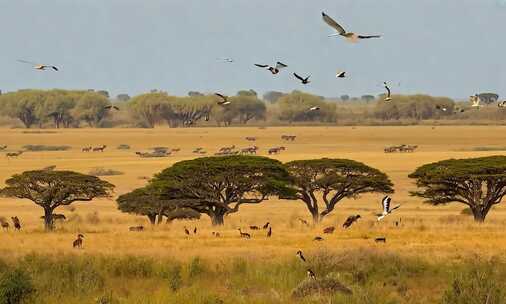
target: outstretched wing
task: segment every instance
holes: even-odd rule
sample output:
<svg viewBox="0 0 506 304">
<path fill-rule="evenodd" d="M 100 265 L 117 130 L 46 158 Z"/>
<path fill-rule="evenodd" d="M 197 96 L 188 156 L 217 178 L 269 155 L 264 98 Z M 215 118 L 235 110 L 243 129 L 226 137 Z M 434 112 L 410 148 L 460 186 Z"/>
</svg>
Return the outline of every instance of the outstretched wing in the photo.
<svg viewBox="0 0 506 304">
<path fill-rule="evenodd" d="M 390 212 L 392 212 L 392 211 L 397 209 L 402 205 L 398 205 L 390 209 Z"/>
<path fill-rule="evenodd" d="M 358 35 L 357 37 L 360 39 L 366 39 L 377 38 L 381 38 L 381 35 Z"/>
<path fill-rule="evenodd" d="M 225 101 L 227 100 L 227 97 L 221 94 L 217 93 L 215 93 L 215 95 L 221 98 Z"/>
<path fill-rule="evenodd" d="M 328 24 L 328 25 L 336 30 L 341 35 L 346 33 L 346 30 L 334 20 L 329 16 L 322 12 L 322 17 L 324 22 Z"/>
<path fill-rule="evenodd" d="M 56 66 L 51 66 L 52 69 L 56 71 L 60 71 L 59 70 Z"/>
<path fill-rule="evenodd" d="M 383 213 L 384 214 L 388 214 L 390 210 L 390 206 L 391 198 L 389 196 L 385 196 L 382 201 Z"/>
<path fill-rule="evenodd" d="M 269 66 L 268 65 L 256 64 L 254 65 L 261 68 L 265 68 Z"/>
<path fill-rule="evenodd" d="M 386 81 L 384 84 L 385 88 L 387 91 L 387 97 L 390 97 L 391 95 L 391 91 L 387 84 L 386 85 Z"/>
<path fill-rule="evenodd" d="M 34 65 L 39 65 L 36 63 L 24 60 L 19 60 L 19 59 L 16 61 L 23 63 Z"/>
<path fill-rule="evenodd" d="M 303 80 L 305 79 L 295 73 L 293 73 L 294 76 L 301 81 L 305 81 Z"/>
<path fill-rule="evenodd" d="M 276 64 L 276 69 L 281 70 L 279 69 L 285 68 L 288 66 L 278 61 Z"/>
</svg>

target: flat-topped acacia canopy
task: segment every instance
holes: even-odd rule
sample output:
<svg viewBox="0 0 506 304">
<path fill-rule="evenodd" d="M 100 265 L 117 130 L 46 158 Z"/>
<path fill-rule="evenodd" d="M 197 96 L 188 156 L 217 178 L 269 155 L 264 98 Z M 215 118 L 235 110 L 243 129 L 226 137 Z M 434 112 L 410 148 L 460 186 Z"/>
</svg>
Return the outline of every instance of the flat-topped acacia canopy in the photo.
<svg viewBox="0 0 506 304">
<path fill-rule="evenodd" d="M 410 193 L 414 196 L 425 198 L 427 203 L 435 205 L 446 204 L 454 202 L 460 202 L 470 207 L 476 221 L 483 222 L 491 207 L 501 202 L 503 197 L 506 193 L 506 156 L 490 156 L 486 157 L 463 159 L 450 159 L 424 165 L 420 167 L 408 176 L 416 180 L 416 184 L 421 190 Z"/>
</svg>

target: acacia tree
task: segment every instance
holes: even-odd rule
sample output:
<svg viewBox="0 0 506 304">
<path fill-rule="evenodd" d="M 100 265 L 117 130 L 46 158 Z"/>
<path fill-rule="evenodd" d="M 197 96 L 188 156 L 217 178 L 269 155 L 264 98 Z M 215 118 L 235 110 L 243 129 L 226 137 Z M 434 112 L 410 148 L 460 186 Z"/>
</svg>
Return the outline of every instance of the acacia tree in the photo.
<svg viewBox="0 0 506 304">
<path fill-rule="evenodd" d="M 357 199 L 361 194 L 374 192 L 385 193 L 391 193 L 394 191 L 392 187 L 393 185 L 385 173 L 370 167 L 362 163 L 346 159 L 334 159 L 322 158 L 324 159 L 302 160 L 291 161 L 285 165 L 292 177 L 297 192 L 295 198 L 304 202 L 312 216 L 314 224 L 319 222 L 327 215 L 333 211 L 335 207 L 342 199 L 347 198 Z M 321 195 L 323 201 L 324 207 L 321 212 L 319 208 L 319 196 Z"/>
<path fill-rule="evenodd" d="M 45 228 L 48 230 L 53 230 L 53 212 L 57 207 L 62 206 L 69 205 L 77 201 L 90 201 L 95 198 L 104 197 L 109 197 L 115 185 L 113 185 L 96 177 L 75 172 L 67 171 L 35 170 L 37 171 L 26 171 L 20 174 L 15 174 L 5 182 L 7 186 L 0 190 L 0 195 L 7 197 L 13 197 L 30 200 L 44 209 Z"/>
<path fill-rule="evenodd" d="M 80 97 L 74 109 L 74 114 L 77 119 L 86 121 L 90 127 L 99 127 L 101 122 L 106 118 L 109 112 L 105 107 L 110 105 L 109 101 L 104 95 L 93 92 L 88 92 Z"/>
<path fill-rule="evenodd" d="M 492 206 L 499 204 L 506 193 L 506 156 L 490 156 L 486 157 L 465 159 L 451 159 L 423 165 L 408 176 L 416 180 L 416 184 L 420 189 L 410 194 L 424 198 L 426 203 L 436 205 L 442 205 L 454 202 L 465 204 L 469 207 L 473 214 L 475 221 L 483 223 Z"/>
<path fill-rule="evenodd" d="M 264 157 L 252 156 L 225 156 L 223 157 L 209 157 L 179 162 L 157 174 L 153 180 L 152 185 L 159 188 L 163 192 L 172 194 L 176 190 L 180 197 L 188 200 L 187 207 L 208 215 L 211 219 L 213 225 L 223 225 L 225 216 L 239 211 L 240 206 L 244 204 L 258 204 L 265 200 L 272 195 L 283 195 L 290 191 L 288 173 L 284 167 L 279 161 Z"/>
<path fill-rule="evenodd" d="M 123 212 L 146 216 L 147 216 L 151 224 L 160 224 L 162 221 L 164 216 L 168 218 L 168 222 L 179 218 L 199 218 L 200 214 L 195 215 L 195 212 L 188 211 L 188 208 L 185 208 L 185 201 L 181 199 L 177 199 L 173 194 L 166 193 L 162 196 L 155 187 L 143 187 L 122 195 L 117 198 L 118 209 Z"/>
</svg>

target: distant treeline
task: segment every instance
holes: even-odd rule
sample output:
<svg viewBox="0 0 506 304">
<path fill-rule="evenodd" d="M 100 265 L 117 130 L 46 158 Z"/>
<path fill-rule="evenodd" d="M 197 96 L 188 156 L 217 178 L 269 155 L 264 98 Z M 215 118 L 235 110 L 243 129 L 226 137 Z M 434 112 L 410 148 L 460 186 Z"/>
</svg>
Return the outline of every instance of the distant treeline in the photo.
<svg viewBox="0 0 506 304">
<path fill-rule="evenodd" d="M 0 124 L 4 126 L 19 127 L 60 128 L 97 127 L 139 127 L 150 128 L 160 125 L 167 125 L 171 127 L 212 126 L 223 126 L 253 124 L 262 125 L 319 124 L 337 124 L 341 125 L 364 124 L 416 124 L 428 121 L 440 120 L 447 123 L 501 123 L 506 117 L 506 109 L 494 106 L 498 96 L 494 94 L 482 94 L 483 107 L 479 109 L 470 107 L 469 102 L 456 102 L 449 98 L 424 95 L 401 95 L 393 96 L 393 102 L 384 102 L 383 96 L 364 95 L 360 97 L 351 97 L 344 95 L 337 99 L 330 99 L 298 91 L 287 93 L 270 91 L 260 97 L 254 90 L 243 90 L 228 98 L 230 105 L 219 105 L 220 97 L 212 94 L 203 94 L 199 92 L 189 92 L 187 96 L 172 96 L 167 93 L 155 90 L 132 98 L 126 94 L 121 94 L 113 98 L 105 91 L 56 90 L 21 90 L 0 95 Z M 309 107 L 320 107 L 319 111 L 308 111 Z M 119 110 L 109 107 L 115 105 Z"/>
</svg>

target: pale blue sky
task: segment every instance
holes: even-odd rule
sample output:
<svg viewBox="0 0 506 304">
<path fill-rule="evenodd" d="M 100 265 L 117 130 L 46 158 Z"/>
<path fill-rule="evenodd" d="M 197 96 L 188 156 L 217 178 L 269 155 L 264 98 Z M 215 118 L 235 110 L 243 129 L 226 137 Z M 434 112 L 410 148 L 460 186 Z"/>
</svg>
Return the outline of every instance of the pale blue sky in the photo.
<svg viewBox="0 0 506 304">
<path fill-rule="evenodd" d="M 384 92 L 381 83 L 385 80 L 391 81 L 394 92 L 409 93 L 426 93 L 456 97 L 465 97 L 476 92 L 493 91 L 506 96 L 506 4 L 501 0 L 219 0 L 0 0 L 1 56 L 0 89 L 8 91 L 24 88 L 47 88 L 106 89 L 115 94 L 125 92 L 133 95 L 156 88 L 181 96 L 190 90 L 209 92 L 218 91 L 231 94 L 240 89 L 251 88 L 263 93 L 268 90 L 289 91 L 299 89 L 326 96 L 377 94 Z M 326 37 L 333 32 L 321 19 L 321 11 L 325 11 L 349 30 L 366 34 L 384 34 L 382 39 L 350 44 L 339 38 Z M 252 65 L 255 63 L 273 63 L 279 59 L 290 66 L 276 78 Z M 17 58 L 62 66 L 59 73 L 34 71 L 28 66 L 18 63 Z M 291 76 L 294 71 L 301 74 L 311 74 L 313 83 L 304 87 Z M 336 80 L 333 75 L 338 68 L 347 70 L 349 79 Z M 216 57 L 233 57 L 237 63 L 226 64 L 216 61 Z"/>
</svg>

